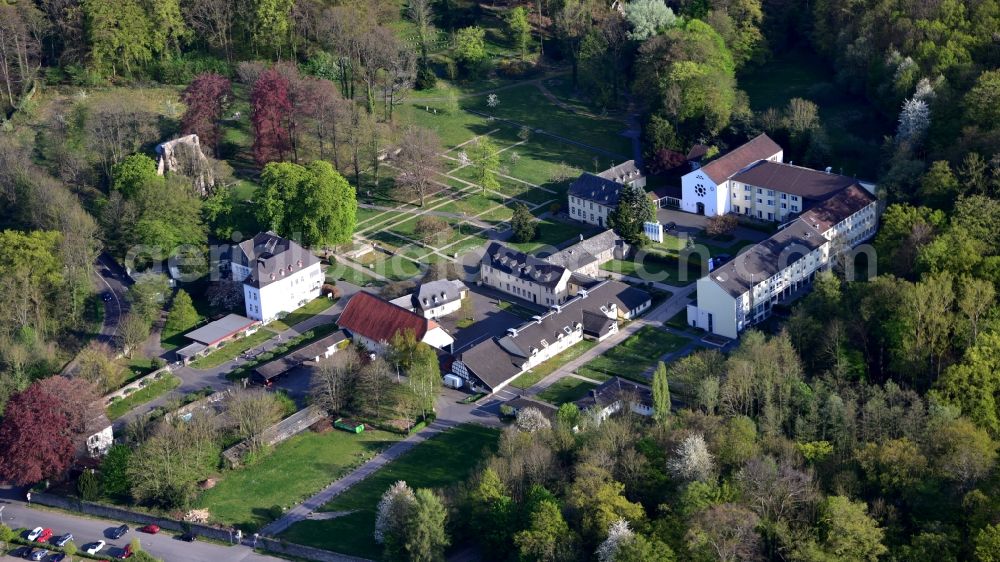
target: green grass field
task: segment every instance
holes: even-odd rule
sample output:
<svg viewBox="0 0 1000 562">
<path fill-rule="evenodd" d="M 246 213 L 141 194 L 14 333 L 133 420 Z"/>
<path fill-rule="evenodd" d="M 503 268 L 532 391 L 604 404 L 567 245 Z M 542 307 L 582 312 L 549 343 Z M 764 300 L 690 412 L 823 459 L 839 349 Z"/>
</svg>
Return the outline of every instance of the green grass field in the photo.
<svg viewBox="0 0 1000 562">
<path fill-rule="evenodd" d="M 323 511 L 349 511 L 347 515 L 328 520 L 308 520 L 297 523 L 279 537 L 285 540 L 350 555 L 380 559 L 381 549 L 374 541 L 373 536 L 377 505 L 383 493 L 396 481 L 403 480 L 412 488 L 440 488 L 462 482 L 486 452 L 495 450 L 499 434 L 496 430 L 473 425 L 464 425 L 449 430 L 422 443 L 322 507 Z"/>
<path fill-rule="evenodd" d="M 686 268 L 682 270 L 679 261 L 675 258 L 664 257 L 648 254 L 641 260 L 612 260 L 601 265 L 600 269 L 642 279 L 648 281 L 655 281 L 674 286 L 681 287 L 697 281 L 702 275 L 700 264 L 688 262 Z"/>
<path fill-rule="evenodd" d="M 597 342 L 590 340 L 582 340 L 548 361 L 541 364 L 514 379 L 509 385 L 513 387 L 523 389 L 527 389 L 568 362 L 578 357 L 595 346 Z"/>
<path fill-rule="evenodd" d="M 644 372 L 655 364 L 662 355 L 681 349 L 689 341 L 685 338 L 647 326 L 577 370 L 577 373 L 585 377 L 599 379 L 600 375 L 609 376 L 618 376 L 644 383 L 648 382 L 643 376 Z"/>
<path fill-rule="evenodd" d="M 324 297 L 320 297 L 311 301 L 299 308 L 287 314 L 284 318 L 271 322 L 267 327 L 276 332 L 281 332 L 319 314 L 332 306 L 336 301 L 330 298 Z"/>
<path fill-rule="evenodd" d="M 242 353 L 263 343 L 277 334 L 270 330 L 262 328 L 253 334 L 230 342 L 217 350 L 205 356 L 199 358 L 191 362 L 190 367 L 197 369 L 206 369 L 219 366 L 237 357 Z"/>
<path fill-rule="evenodd" d="M 573 402 L 585 396 L 598 385 L 572 377 L 564 377 L 551 385 L 542 392 L 537 395 L 538 398 L 557 406 L 570 402 Z"/>
<path fill-rule="evenodd" d="M 391 433 L 375 430 L 367 430 L 359 435 L 340 431 L 331 431 L 324 433 L 304 432 L 276 446 L 272 451 L 252 465 L 224 473 L 222 478 L 215 487 L 204 492 L 197 501 L 197 506 L 208 509 L 213 522 L 236 526 L 250 533 L 279 516 L 282 509 L 294 506 L 357 466 L 368 460 L 378 452 L 402 437 Z"/>
<path fill-rule="evenodd" d="M 593 229 L 582 224 L 566 223 L 546 219 L 538 221 L 538 234 L 534 240 L 524 243 L 510 242 L 506 244 L 525 253 L 534 253 L 544 248 L 552 250 L 557 246 L 570 240 L 577 240 L 581 234 L 588 235 Z"/>
<path fill-rule="evenodd" d="M 107 408 L 107 415 L 110 420 L 114 420 L 124 415 L 135 407 L 148 402 L 180 386 L 182 381 L 174 375 L 167 373 L 146 386 L 134 392 L 122 399 L 114 402 Z"/>
</svg>

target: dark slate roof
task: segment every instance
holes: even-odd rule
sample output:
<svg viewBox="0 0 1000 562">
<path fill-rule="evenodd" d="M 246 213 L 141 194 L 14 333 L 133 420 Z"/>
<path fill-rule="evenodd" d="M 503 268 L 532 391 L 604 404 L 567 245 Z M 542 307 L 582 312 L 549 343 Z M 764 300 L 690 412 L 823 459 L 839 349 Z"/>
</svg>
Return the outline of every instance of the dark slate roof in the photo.
<svg viewBox="0 0 1000 562">
<path fill-rule="evenodd" d="M 634 181 L 643 177 L 642 171 L 636 165 L 634 160 L 627 161 L 612 167 L 596 175 L 602 178 L 611 180 L 620 183 L 626 183 Z"/>
<path fill-rule="evenodd" d="M 585 200 L 592 201 L 605 206 L 617 206 L 622 185 L 614 181 L 585 171 L 581 176 L 570 185 L 568 190 L 568 194 Z"/>
<path fill-rule="evenodd" d="M 312 343 L 302 347 L 280 358 L 257 367 L 254 371 L 266 381 L 289 370 L 326 352 L 327 349 L 340 343 L 346 341 L 347 337 L 343 330 L 339 330 Z"/>
<path fill-rule="evenodd" d="M 611 329 L 615 324 L 615 321 L 602 313 L 589 310 L 583 310 L 583 327 L 584 333 L 600 338 L 609 333 Z"/>
<path fill-rule="evenodd" d="M 566 267 L 571 270 L 576 270 L 597 260 L 596 255 L 612 250 L 617 246 L 625 243 L 613 230 L 609 229 L 601 233 L 586 239 L 582 239 L 575 244 L 545 258 L 548 262 Z"/>
<path fill-rule="evenodd" d="M 418 288 L 412 295 L 413 305 L 420 309 L 434 308 L 461 299 L 461 292 L 467 289 L 463 282 L 456 280 L 438 280 L 421 284 Z"/>
<path fill-rule="evenodd" d="M 752 286 L 772 276 L 802 258 L 808 253 L 828 242 L 816 228 L 799 218 L 767 239 L 753 246 L 748 250 L 739 254 L 732 260 L 721 267 L 709 273 L 709 277 L 734 297 L 749 291 Z"/>
<path fill-rule="evenodd" d="M 669 185 L 659 186 L 650 192 L 653 198 L 657 200 L 669 197 L 680 199 L 682 198 L 682 186 L 678 184 L 673 184 Z"/>
<path fill-rule="evenodd" d="M 253 238 L 234 246 L 231 258 L 233 262 L 249 267 L 252 272 L 244 282 L 260 288 L 319 262 L 319 258 L 295 242 L 281 237 L 272 232 L 258 234 Z"/>
<path fill-rule="evenodd" d="M 643 290 L 615 280 L 608 280 L 587 291 L 592 299 L 600 302 L 616 304 L 620 310 L 629 311 L 639 307 L 646 303 L 651 301 L 651 295 L 647 292 Z"/>
<path fill-rule="evenodd" d="M 186 338 L 202 344 L 206 346 L 211 346 L 248 328 L 257 323 L 257 321 L 235 314 L 229 314 L 221 319 L 211 322 L 186 334 Z"/>
<path fill-rule="evenodd" d="M 805 221 L 821 232 L 824 232 L 875 201 L 874 196 L 858 184 L 854 184 L 811 208 L 801 215 L 800 219 Z"/>
<path fill-rule="evenodd" d="M 351 297 L 338 321 L 338 325 L 342 328 L 376 342 L 391 340 L 396 333 L 411 329 L 417 341 L 421 341 L 428 331 L 438 326 L 435 322 L 424 317 L 362 290 Z"/>
<path fill-rule="evenodd" d="M 557 342 L 560 338 L 568 335 L 582 326 L 582 314 L 584 307 L 583 298 L 577 297 L 553 309 L 531 321 L 509 331 L 508 335 L 504 336 L 500 339 L 500 345 L 513 355 L 526 359 L 530 357 L 532 348 L 540 350 Z"/>
<path fill-rule="evenodd" d="M 548 403 L 520 395 L 504 403 L 511 407 L 516 412 L 526 408 L 534 408 L 538 410 L 547 418 L 551 421 L 555 421 L 558 408 Z"/>
<path fill-rule="evenodd" d="M 615 376 L 594 389 L 586 396 L 574 402 L 581 411 L 595 406 L 604 407 L 617 401 L 623 397 L 636 399 L 640 403 L 648 406 L 652 406 L 652 392 L 649 387 Z"/>
<path fill-rule="evenodd" d="M 781 151 L 781 147 L 763 133 L 739 147 L 703 165 L 700 169 L 717 184 L 722 183 L 738 172 L 758 161 L 763 160 Z"/>
<path fill-rule="evenodd" d="M 465 364 L 468 369 L 488 387 L 493 390 L 521 373 L 520 365 L 522 361 L 514 362 L 514 358 L 501 347 L 494 338 L 489 338 L 460 353 L 458 358 Z"/>
<path fill-rule="evenodd" d="M 546 261 L 509 248 L 497 242 L 492 242 L 487 248 L 480 262 L 496 269 L 536 284 L 551 287 L 555 287 L 566 271 L 565 267 L 551 264 Z"/>
<path fill-rule="evenodd" d="M 749 185 L 796 195 L 809 199 L 823 199 L 857 182 L 850 177 L 777 162 L 762 161 L 747 169 L 733 176 L 732 180 Z"/>
</svg>

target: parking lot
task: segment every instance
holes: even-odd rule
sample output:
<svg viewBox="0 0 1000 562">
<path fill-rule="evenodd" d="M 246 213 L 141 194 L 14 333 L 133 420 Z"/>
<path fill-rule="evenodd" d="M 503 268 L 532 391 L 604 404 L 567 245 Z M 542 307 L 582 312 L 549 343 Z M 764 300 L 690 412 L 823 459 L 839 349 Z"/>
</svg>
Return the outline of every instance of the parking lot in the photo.
<svg viewBox="0 0 1000 562">
<path fill-rule="evenodd" d="M 469 292 L 472 302 L 474 323 L 466 328 L 459 328 L 458 324 L 463 318 L 461 312 L 457 312 L 445 317 L 435 320 L 455 338 L 454 352 L 458 353 L 492 336 L 505 334 L 508 329 L 519 325 L 525 321 L 516 315 L 500 309 L 496 295 L 470 283 Z"/>
</svg>

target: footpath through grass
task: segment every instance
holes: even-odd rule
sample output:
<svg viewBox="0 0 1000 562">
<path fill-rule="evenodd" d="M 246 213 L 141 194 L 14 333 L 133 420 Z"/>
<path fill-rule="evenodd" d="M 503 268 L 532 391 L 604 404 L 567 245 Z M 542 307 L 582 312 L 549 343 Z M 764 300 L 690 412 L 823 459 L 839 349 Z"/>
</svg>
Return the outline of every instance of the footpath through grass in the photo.
<svg viewBox="0 0 1000 562">
<path fill-rule="evenodd" d="M 253 334 L 230 342 L 226 344 L 221 348 L 193 361 L 190 366 L 196 369 L 207 369 L 216 367 L 234 359 L 244 352 L 250 349 L 259 346 L 277 334 L 270 330 L 262 328 Z"/>
<path fill-rule="evenodd" d="M 681 349 L 690 340 L 652 327 L 645 326 L 622 342 L 577 370 L 578 375 L 603 381 L 607 376 L 619 376 L 645 384 L 649 382 L 643 375 L 645 371 L 654 365 L 662 355 Z"/>
<path fill-rule="evenodd" d="M 208 509 L 213 522 L 236 526 L 247 532 L 252 532 L 281 516 L 282 510 L 294 506 L 359 465 L 370 459 L 378 452 L 402 437 L 385 431 L 368 430 L 358 435 L 335 430 L 324 433 L 304 432 L 278 445 L 267 455 L 249 466 L 225 473 L 219 483 L 213 488 L 204 492 L 197 502 L 197 506 Z"/>
<path fill-rule="evenodd" d="M 110 420 L 114 420 L 121 417 L 134 408 L 140 405 L 150 401 L 181 385 L 182 380 L 173 374 L 165 373 L 159 378 L 154 380 L 149 384 L 134 392 L 122 399 L 114 402 L 107 408 L 107 415 Z"/>
<path fill-rule="evenodd" d="M 499 436 L 496 430 L 473 425 L 462 425 L 438 435 L 422 443 L 323 506 L 322 511 L 345 511 L 349 514 L 329 520 L 307 520 L 297 523 L 280 536 L 284 540 L 346 554 L 374 559 L 380 558 L 382 548 L 374 542 L 373 534 L 378 502 L 385 491 L 396 481 L 405 480 L 411 488 L 439 488 L 459 483 L 464 480 L 484 455 L 495 450 Z"/>
</svg>

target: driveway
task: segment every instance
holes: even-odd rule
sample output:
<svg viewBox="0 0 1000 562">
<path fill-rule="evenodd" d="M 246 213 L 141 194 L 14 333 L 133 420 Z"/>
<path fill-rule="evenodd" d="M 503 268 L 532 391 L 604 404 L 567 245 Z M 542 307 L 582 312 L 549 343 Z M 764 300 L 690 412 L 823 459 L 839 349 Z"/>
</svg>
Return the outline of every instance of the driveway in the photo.
<svg viewBox="0 0 1000 562">
<path fill-rule="evenodd" d="M 676 230 L 669 234 L 686 234 L 692 238 L 701 235 L 708 223 L 709 217 L 673 209 L 663 208 L 657 210 L 657 220 L 663 224 L 674 222 L 677 226 Z M 735 240 L 747 240 L 755 242 L 759 242 L 769 237 L 767 233 L 742 226 L 738 226 L 733 234 Z M 724 246 L 726 244 L 713 242 L 716 245 Z"/>
<path fill-rule="evenodd" d="M 460 311 L 435 320 L 455 338 L 454 352 L 459 352 L 472 346 L 494 335 L 503 334 L 510 328 L 516 327 L 524 322 L 520 317 L 500 309 L 497 305 L 497 300 L 494 296 L 486 294 L 480 287 L 473 285 L 469 287 L 469 296 L 472 300 L 474 324 L 464 328 L 457 328 L 457 322 L 463 318 Z"/>
<path fill-rule="evenodd" d="M 235 359 L 213 368 L 202 370 L 186 366 L 175 367 L 171 372 L 181 379 L 182 383 L 178 388 L 151 401 L 138 406 L 114 422 L 115 433 L 121 431 L 131 421 L 170 401 L 179 399 L 188 393 L 210 387 L 218 391 L 229 387 L 233 384 L 225 376 L 246 360 L 244 356 Z M 341 281 L 337 283 L 343 294 L 333 306 L 277 335 L 256 348 L 249 350 L 249 354 L 254 355 L 274 348 L 289 340 L 318 326 L 336 322 L 350 297 L 361 289 L 357 286 Z"/>
<path fill-rule="evenodd" d="M 89 517 L 82 517 L 67 512 L 37 507 L 28 507 L 22 501 L 0 500 L 3 522 L 13 528 L 23 527 L 28 528 L 39 526 L 52 529 L 56 534 L 72 533 L 78 546 L 98 540 L 105 540 L 109 545 L 100 553 L 109 555 L 120 551 L 136 537 L 140 538 L 143 550 L 164 561 L 207 562 L 278 562 L 282 559 L 256 553 L 246 546 L 228 546 L 201 541 L 190 543 L 182 542 L 166 531 L 156 535 L 141 534 L 133 530 L 119 540 L 111 540 L 105 537 L 105 530 L 118 526 L 122 522 Z M 18 560 L 12 557 L 0 557 L 0 560 Z"/>
</svg>

